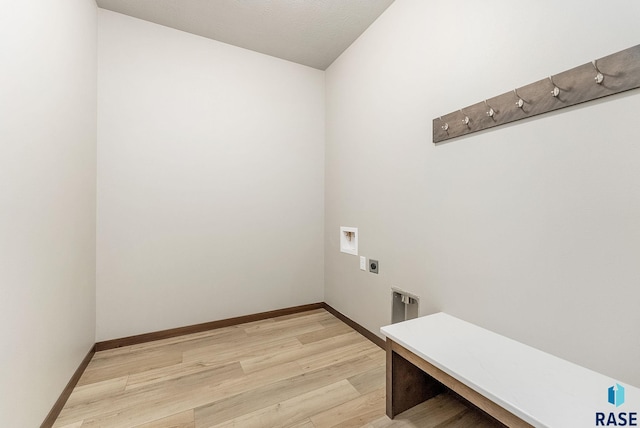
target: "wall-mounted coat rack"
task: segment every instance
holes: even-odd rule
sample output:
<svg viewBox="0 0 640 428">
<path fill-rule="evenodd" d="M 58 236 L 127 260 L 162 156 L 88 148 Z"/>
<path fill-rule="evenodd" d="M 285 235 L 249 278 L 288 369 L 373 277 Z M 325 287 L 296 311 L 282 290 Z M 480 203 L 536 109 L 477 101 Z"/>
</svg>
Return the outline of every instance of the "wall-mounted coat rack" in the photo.
<svg viewBox="0 0 640 428">
<path fill-rule="evenodd" d="M 433 142 L 436 143 L 512 122 L 640 87 L 640 44 L 630 48 L 552 76 L 442 116 L 433 120 Z"/>
</svg>

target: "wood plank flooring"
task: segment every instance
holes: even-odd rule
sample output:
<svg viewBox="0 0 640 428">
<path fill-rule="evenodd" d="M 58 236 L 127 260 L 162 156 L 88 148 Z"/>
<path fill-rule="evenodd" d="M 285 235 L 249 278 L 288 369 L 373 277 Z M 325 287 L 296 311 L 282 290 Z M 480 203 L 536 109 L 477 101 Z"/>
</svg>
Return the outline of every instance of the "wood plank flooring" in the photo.
<svg viewBox="0 0 640 428">
<path fill-rule="evenodd" d="M 385 415 L 385 352 L 323 309 L 311 311 L 96 353 L 55 423 L 54 428 L 118 427 L 125 428 L 290 427 L 307 428 L 334 427 L 447 427 L 496 427 L 500 425 L 477 410 L 468 407 L 451 394 L 442 394 L 390 420 Z"/>
</svg>

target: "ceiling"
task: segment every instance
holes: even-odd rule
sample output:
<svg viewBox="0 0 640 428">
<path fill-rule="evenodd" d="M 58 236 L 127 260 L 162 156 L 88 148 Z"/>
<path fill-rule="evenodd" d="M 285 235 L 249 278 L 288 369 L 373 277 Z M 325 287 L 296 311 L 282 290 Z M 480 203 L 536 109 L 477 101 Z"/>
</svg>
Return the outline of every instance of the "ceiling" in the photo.
<svg viewBox="0 0 640 428">
<path fill-rule="evenodd" d="M 96 0 L 99 7 L 237 46 L 319 69 L 324 70 L 370 26 L 394 0 Z"/>
</svg>

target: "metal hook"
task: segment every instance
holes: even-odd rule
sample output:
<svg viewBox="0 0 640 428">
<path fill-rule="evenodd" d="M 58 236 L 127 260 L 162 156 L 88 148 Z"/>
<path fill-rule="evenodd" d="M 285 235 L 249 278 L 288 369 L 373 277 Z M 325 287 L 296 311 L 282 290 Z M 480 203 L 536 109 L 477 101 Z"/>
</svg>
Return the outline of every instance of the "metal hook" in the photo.
<svg viewBox="0 0 640 428">
<path fill-rule="evenodd" d="M 469 126 L 470 122 L 470 120 L 468 116 L 460 109 L 460 112 L 465 115 L 464 119 L 462 121 L 463 124 L 467 126 Z"/>
<path fill-rule="evenodd" d="M 492 119 L 495 113 L 494 109 L 488 105 L 487 101 L 485 100 L 484 102 L 487 107 L 489 107 L 489 110 L 486 112 L 487 116 L 492 117 Z"/>
<path fill-rule="evenodd" d="M 549 76 L 549 79 L 554 86 L 553 91 L 552 89 L 551 93 L 553 97 L 558 97 L 560 93 L 560 89 L 557 87 L 553 81 L 552 76 Z"/>
<path fill-rule="evenodd" d="M 597 66 L 597 60 L 593 60 L 592 63 L 597 73 L 597 74 L 594 79 L 595 80 L 597 84 L 602 84 L 603 80 L 604 80 L 604 76 L 599 70 Z"/>
<path fill-rule="evenodd" d="M 518 95 L 517 90 L 518 89 L 514 89 L 514 93 L 518 99 L 519 100 L 515 103 L 518 108 L 522 109 L 524 106 L 524 100 Z"/>
<path fill-rule="evenodd" d="M 441 127 L 446 133 L 448 131 L 449 127 L 448 123 L 445 122 Z M 440 121 L 443 121 L 442 117 L 439 117 Z"/>
</svg>

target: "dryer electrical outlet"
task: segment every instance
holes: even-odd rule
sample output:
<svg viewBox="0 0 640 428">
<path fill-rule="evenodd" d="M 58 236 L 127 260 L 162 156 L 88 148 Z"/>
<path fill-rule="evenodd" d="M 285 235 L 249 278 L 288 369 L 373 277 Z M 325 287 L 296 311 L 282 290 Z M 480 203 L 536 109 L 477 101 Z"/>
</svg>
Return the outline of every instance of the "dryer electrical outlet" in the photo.
<svg viewBox="0 0 640 428">
<path fill-rule="evenodd" d="M 378 274 L 379 268 L 379 262 L 376 260 L 369 259 L 369 272 L 373 273 Z"/>
</svg>

